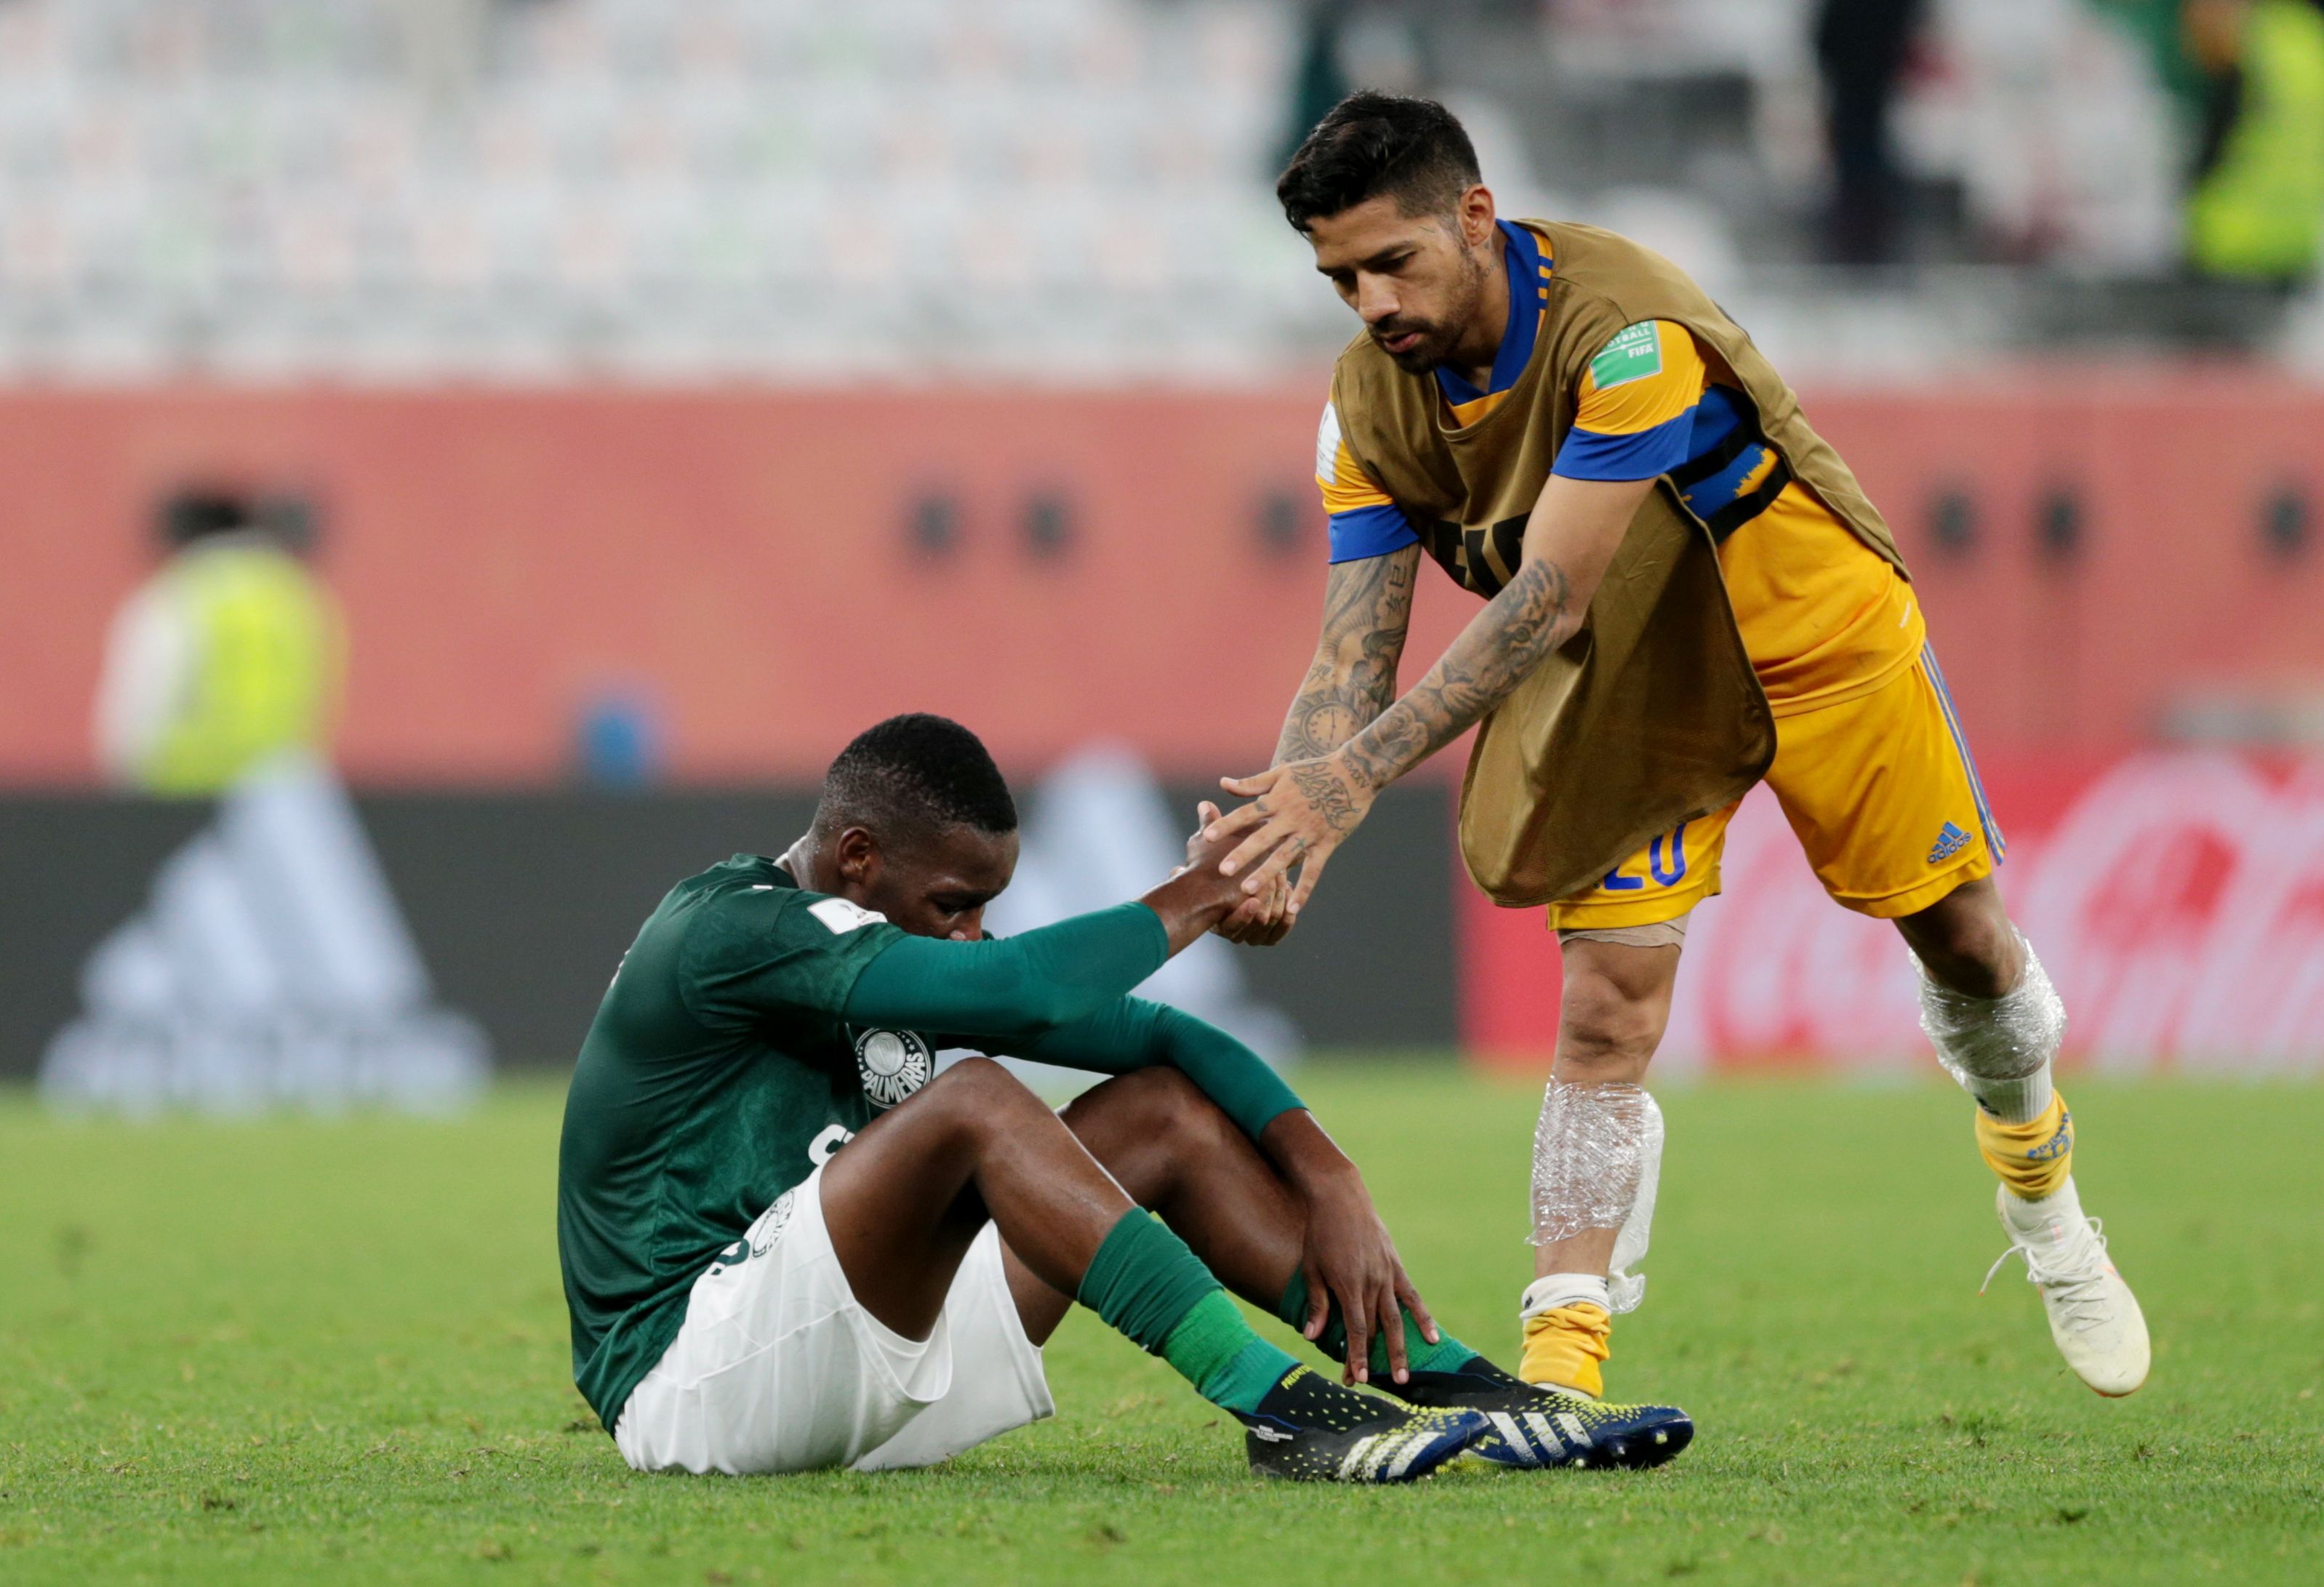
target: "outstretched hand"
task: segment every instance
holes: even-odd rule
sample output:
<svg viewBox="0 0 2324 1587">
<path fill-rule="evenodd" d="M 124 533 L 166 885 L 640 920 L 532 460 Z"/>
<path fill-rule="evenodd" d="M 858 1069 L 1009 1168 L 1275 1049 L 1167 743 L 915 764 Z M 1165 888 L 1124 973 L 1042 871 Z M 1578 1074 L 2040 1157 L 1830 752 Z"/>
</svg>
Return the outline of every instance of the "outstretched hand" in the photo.
<svg viewBox="0 0 2324 1587">
<path fill-rule="evenodd" d="M 1363 820 L 1376 797 L 1376 789 L 1355 774 L 1342 754 L 1288 763 L 1249 777 L 1221 779 L 1224 789 L 1251 801 L 1206 825 L 1201 836 L 1213 840 L 1241 834 L 1242 840 L 1219 865 L 1222 876 L 1242 875 L 1242 891 L 1255 901 L 1264 901 L 1296 863 L 1299 875 L 1280 911 L 1286 922 L 1296 916 L 1314 890 L 1331 854 Z"/>
<path fill-rule="evenodd" d="M 1218 935 L 1241 945 L 1269 946 L 1283 940 L 1292 924 L 1285 912 L 1290 885 L 1278 875 L 1264 893 L 1245 898 L 1228 918 L 1213 929 Z M 1197 830 L 1188 839 L 1188 862 L 1191 866 L 1208 830 L 1222 819 L 1221 808 L 1205 799 L 1197 805 Z"/>
<path fill-rule="evenodd" d="M 1168 879 L 1142 896 L 1140 901 L 1155 911 L 1169 939 L 1169 952 L 1175 955 L 1209 931 L 1229 920 L 1250 903 L 1250 895 L 1219 863 L 1234 841 L 1231 835 L 1215 832 L 1217 809 L 1206 802 L 1203 805 L 1204 823 L 1188 839 L 1185 862 L 1173 869 Z"/>
</svg>

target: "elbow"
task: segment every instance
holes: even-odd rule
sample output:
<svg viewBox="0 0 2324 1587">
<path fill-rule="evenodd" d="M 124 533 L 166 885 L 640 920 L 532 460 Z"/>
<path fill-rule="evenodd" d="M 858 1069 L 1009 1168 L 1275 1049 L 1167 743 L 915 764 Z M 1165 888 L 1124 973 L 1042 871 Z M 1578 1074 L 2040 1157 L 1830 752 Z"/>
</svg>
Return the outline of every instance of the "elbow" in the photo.
<svg viewBox="0 0 2324 1587">
<path fill-rule="evenodd" d="M 1006 1020 L 1012 1034 L 1036 1038 L 1092 1013 L 1091 1000 L 1025 966 L 1015 966 L 1009 971 L 1007 986 L 996 989 L 995 1003 L 1010 1011 Z"/>
<path fill-rule="evenodd" d="M 1042 987 L 1031 1002 L 1035 1019 L 1034 1034 L 1087 1021 L 1117 1002 L 1122 994 L 1113 987 L 1050 983 Z"/>
<path fill-rule="evenodd" d="M 1051 987 L 1029 1000 L 1027 1008 L 1026 1034 L 1038 1036 L 1086 1019 L 1099 1012 L 1112 998 L 1081 994 L 1061 988 Z"/>
</svg>

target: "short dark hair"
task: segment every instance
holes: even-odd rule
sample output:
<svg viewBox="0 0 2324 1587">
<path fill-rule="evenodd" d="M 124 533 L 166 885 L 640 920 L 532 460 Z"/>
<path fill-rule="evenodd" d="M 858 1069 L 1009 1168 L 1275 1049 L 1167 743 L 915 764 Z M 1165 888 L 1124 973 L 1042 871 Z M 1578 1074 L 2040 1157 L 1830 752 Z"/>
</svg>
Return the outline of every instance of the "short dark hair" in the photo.
<svg viewBox="0 0 2324 1587">
<path fill-rule="evenodd" d="M 1314 218 L 1338 214 L 1379 195 L 1392 195 L 1404 216 L 1452 210 L 1462 193 L 1482 179 L 1473 145 L 1458 119 L 1436 101 L 1367 90 L 1351 94 L 1332 109 L 1304 140 L 1277 183 L 1277 195 L 1292 226 L 1305 233 Z"/>
<path fill-rule="evenodd" d="M 928 713 L 911 713 L 888 718 L 856 736 L 829 766 L 816 815 L 818 826 L 828 830 L 858 824 L 890 839 L 913 831 L 929 835 L 960 825 L 988 834 L 1010 833 L 1018 828 L 1018 813 L 1008 785 L 983 744 L 972 730 L 946 718 Z"/>
</svg>

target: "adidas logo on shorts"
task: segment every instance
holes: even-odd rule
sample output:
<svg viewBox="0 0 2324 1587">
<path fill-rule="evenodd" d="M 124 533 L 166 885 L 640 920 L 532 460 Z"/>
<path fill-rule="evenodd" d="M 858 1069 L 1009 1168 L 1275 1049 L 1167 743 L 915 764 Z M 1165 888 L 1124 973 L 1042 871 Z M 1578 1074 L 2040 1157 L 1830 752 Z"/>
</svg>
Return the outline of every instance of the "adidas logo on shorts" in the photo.
<svg viewBox="0 0 2324 1587">
<path fill-rule="evenodd" d="M 1947 821 L 1927 857 L 1927 863 L 1933 865 L 1942 863 L 1965 849 L 1971 840 L 1969 835 L 1955 823 Z"/>
</svg>

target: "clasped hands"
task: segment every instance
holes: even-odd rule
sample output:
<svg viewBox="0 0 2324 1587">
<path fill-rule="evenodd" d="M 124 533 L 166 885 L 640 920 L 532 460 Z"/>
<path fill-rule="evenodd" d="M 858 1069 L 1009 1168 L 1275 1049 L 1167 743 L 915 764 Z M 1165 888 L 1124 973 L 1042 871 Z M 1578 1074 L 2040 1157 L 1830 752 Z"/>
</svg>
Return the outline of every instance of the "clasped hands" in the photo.
<svg viewBox="0 0 2324 1587">
<path fill-rule="evenodd" d="M 1258 947 L 1281 941 L 1313 893 L 1332 854 L 1366 817 L 1378 792 L 1340 753 L 1329 756 L 1286 763 L 1250 776 L 1222 778 L 1222 788 L 1250 802 L 1224 812 L 1207 800 L 1197 808 L 1203 825 L 1189 841 L 1189 857 L 1240 835 L 1241 841 L 1218 863 L 1222 876 L 1241 875 L 1245 900 L 1214 930 L 1231 940 Z"/>
</svg>

